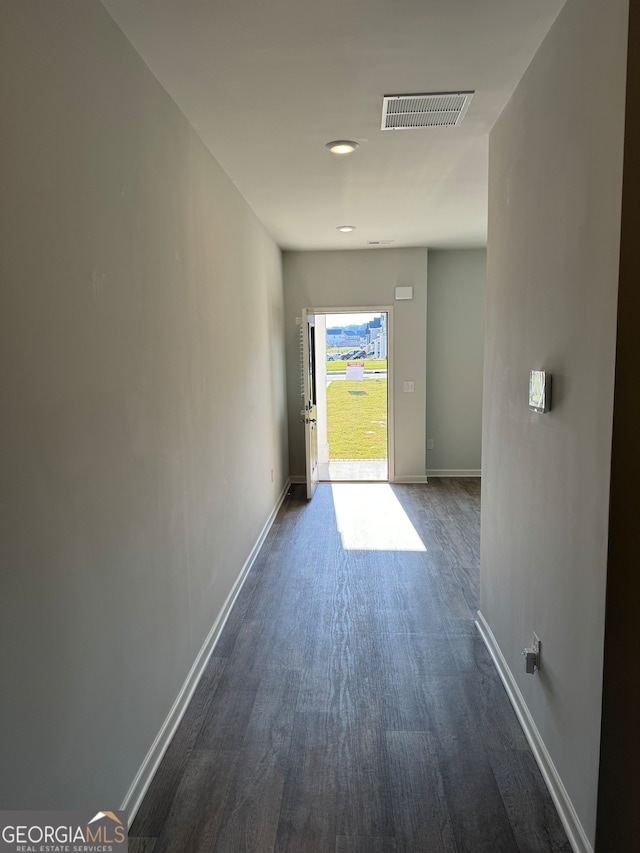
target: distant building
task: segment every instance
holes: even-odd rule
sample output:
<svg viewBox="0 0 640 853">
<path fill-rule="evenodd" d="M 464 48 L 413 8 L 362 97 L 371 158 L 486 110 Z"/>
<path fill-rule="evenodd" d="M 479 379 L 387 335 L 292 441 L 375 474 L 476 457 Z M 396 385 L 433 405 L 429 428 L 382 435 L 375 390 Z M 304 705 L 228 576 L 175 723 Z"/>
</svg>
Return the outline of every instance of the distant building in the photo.
<svg viewBox="0 0 640 853">
<path fill-rule="evenodd" d="M 375 320 L 371 323 L 368 330 L 370 346 L 375 357 L 379 359 L 387 359 L 387 327 L 386 325 L 387 317 L 386 313 L 375 319 L 379 322 L 374 326 Z"/>
<path fill-rule="evenodd" d="M 328 347 L 346 347 L 355 349 L 357 347 L 368 347 L 376 333 L 375 329 L 380 327 L 380 317 L 370 323 L 346 328 L 331 327 L 327 329 L 326 338 Z M 370 326 L 374 329 L 372 338 L 370 332 Z"/>
<path fill-rule="evenodd" d="M 354 348 L 360 344 L 360 335 L 358 331 L 350 329 L 345 329 L 342 333 L 342 341 L 341 346 L 349 346 Z"/>
<path fill-rule="evenodd" d="M 382 327 L 381 322 L 381 317 L 376 317 L 367 324 L 366 331 L 366 344 L 368 348 L 380 336 Z"/>
</svg>

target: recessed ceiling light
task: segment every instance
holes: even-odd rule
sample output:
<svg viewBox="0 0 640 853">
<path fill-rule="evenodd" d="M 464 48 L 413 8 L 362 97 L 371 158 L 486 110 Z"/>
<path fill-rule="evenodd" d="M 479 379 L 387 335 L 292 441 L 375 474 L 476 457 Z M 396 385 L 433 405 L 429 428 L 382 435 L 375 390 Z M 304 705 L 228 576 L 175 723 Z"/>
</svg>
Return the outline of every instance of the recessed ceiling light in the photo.
<svg viewBox="0 0 640 853">
<path fill-rule="evenodd" d="M 356 226 L 350 225 L 344 225 L 340 226 L 337 226 L 337 230 L 344 233 L 352 232 L 356 230 Z"/>
<path fill-rule="evenodd" d="M 339 154 L 349 154 L 354 152 L 359 146 L 358 142 L 346 140 L 338 140 L 327 143 L 325 147 L 329 149 L 332 153 Z"/>
</svg>

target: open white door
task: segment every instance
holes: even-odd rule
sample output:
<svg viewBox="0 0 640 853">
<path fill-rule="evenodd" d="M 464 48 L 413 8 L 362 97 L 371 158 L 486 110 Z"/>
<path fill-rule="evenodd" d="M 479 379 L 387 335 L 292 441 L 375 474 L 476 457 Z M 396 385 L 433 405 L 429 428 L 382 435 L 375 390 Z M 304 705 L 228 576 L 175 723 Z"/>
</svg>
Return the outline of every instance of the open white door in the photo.
<svg viewBox="0 0 640 853">
<path fill-rule="evenodd" d="M 306 468 L 307 499 L 311 499 L 317 486 L 319 474 L 318 467 L 317 399 L 316 378 L 315 316 L 303 308 L 302 317 L 304 406 L 305 436 Z"/>
</svg>

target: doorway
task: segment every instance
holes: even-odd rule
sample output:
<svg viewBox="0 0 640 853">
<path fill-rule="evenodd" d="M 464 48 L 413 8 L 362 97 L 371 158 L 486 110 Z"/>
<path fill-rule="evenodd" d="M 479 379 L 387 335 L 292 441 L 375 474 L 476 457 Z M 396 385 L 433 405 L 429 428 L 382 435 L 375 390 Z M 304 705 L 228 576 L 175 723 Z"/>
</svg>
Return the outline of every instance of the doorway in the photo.
<svg viewBox="0 0 640 853">
<path fill-rule="evenodd" d="M 323 482 L 387 482 L 393 480 L 391 396 L 390 392 L 391 328 L 391 307 L 314 309 L 317 386 L 318 477 Z"/>
</svg>

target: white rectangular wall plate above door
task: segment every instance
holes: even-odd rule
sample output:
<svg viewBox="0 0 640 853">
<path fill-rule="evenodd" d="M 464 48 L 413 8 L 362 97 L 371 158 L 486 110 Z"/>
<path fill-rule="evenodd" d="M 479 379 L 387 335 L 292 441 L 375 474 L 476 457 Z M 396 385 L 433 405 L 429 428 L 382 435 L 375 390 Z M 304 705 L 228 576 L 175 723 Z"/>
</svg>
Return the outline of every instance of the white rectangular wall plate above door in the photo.
<svg viewBox="0 0 640 853">
<path fill-rule="evenodd" d="M 413 286 L 397 286 L 395 289 L 395 300 L 409 300 L 413 299 Z"/>
</svg>

